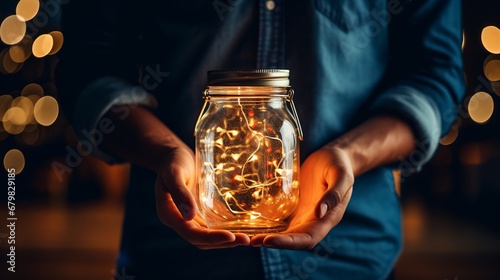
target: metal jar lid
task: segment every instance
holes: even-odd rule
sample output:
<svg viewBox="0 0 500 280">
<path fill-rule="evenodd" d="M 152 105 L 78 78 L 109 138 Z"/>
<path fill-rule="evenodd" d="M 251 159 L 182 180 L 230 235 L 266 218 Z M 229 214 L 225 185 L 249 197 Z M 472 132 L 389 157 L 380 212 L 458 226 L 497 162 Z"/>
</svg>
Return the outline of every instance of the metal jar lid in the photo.
<svg viewBox="0 0 500 280">
<path fill-rule="evenodd" d="M 207 76 L 207 86 L 259 86 L 282 87 L 287 87 L 290 85 L 289 78 L 289 70 L 283 69 L 257 69 L 253 70 L 216 70 L 208 71 Z"/>
</svg>

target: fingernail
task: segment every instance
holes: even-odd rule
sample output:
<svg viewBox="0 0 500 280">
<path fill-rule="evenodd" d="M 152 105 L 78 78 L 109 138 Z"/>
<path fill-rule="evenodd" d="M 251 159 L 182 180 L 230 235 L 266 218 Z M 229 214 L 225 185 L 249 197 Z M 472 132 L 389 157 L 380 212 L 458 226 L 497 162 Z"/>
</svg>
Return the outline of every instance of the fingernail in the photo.
<svg viewBox="0 0 500 280">
<path fill-rule="evenodd" d="M 180 203 L 178 207 L 178 209 L 185 220 L 187 220 L 191 218 L 191 207 L 186 204 L 182 203 Z"/>
<path fill-rule="evenodd" d="M 320 207 L 320 218 L 321 218 L 325 215 L 328 210 L 328 205 L 326 203 L 322 203 Z"/>
</svg>

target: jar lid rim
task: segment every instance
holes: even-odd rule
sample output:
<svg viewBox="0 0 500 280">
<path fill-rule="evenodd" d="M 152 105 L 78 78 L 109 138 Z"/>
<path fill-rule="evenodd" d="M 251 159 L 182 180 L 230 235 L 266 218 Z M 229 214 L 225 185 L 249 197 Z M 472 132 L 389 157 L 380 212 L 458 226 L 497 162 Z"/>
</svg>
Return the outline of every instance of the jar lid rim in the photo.
<svg viewBox="0 0 500 280">
<path fill-rule="evenodd" d="M 283 87 L 287 87 L 290 85 L 289 78 L 289 70 L 285 69 L 252 69 L 248 70 L 210 70 L 207 74 L 207 82 L 208 86 L 262 86 Z"/>
</svg>

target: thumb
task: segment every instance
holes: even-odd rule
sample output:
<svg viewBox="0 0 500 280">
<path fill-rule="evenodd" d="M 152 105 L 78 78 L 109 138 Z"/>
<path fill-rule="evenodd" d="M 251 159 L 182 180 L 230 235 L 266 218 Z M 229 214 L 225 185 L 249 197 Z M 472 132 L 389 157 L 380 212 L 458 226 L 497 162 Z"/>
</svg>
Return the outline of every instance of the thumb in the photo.
<svg viewBox="0 0 500 280">
<path fill-rule="evenodd" d="M 327 213 L 337 208 L 340 210 L 339 214 L 341 214 L 339 221 L 342 216 L 346 208 L 352 194 L 352 190 L 354 181 L 352 174 L 345 172 L 339 172 L 339 170 L 336 170 L 332 176 L 336 177 L 332 180 L 327 180 L 327 181 L 336 183 L 330 184 L 328 188 L 319 201 L 316 211 L 316 216 L 320 219 L 324 217 Z"/>
<path fill-rule="evenodd" d="M 156 182 L 157 196 L 167 199 L 169 193 L 171 197 L 179 212 L 185 220 L 191 220 L 195 217 L 197 212 L 195 199 L 189 190 L 185 179 L 184 172 L 178 168 L 173 167 L 167 172 L 162 172 L 159 174 Z"/>
</svg>

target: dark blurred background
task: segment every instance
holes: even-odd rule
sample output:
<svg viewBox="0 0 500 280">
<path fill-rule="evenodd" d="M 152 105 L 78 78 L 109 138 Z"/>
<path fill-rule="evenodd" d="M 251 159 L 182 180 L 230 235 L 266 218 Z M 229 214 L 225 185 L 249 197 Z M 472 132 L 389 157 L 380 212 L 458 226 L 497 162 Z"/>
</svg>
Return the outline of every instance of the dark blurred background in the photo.
<svg viewBox="0 0 500 280">
<path fill-rule="evenodd" d="M 81 157 L 71 151 L 76 151 L 76 139 L 57 102 L 57 88 L 53 81 L 53 70 L 58 61 L 57 54 L 64 45 L 64 32 L 60 26 L 61 8 L 71 0 L 2 0 L 0 4 L 0 74 L 0 169 L 16 168 L 16 273 L 7 273 L 8 233 L 5 225 L 7 214 L 7 190 L 3 186 L 0 196 L 0 279 L 133 279 L 113 269 L 119 243 L 124 194 L 127 187 L 128 165 L 109 166 L 92 156 Z M 433 160 L 420 172 L 407 177 L 401 177 L 400 190 L 404 216 L 405 248 L 396 268 L 396 279 L 500 279 L 500 187 L 500 112 L 494 107 L 500 100 L 500 1 L 494 0 L 463 1 L 463 25 L 464 33 L 463 52 L 467 85 L 466 97 L 457 109 L 457 119 L 449 134 L 441 140 L 441 144 Z M 1 186 L 7 185 L 7 171 L 1 171 Z M 72 166 L 62 165 L 70 160 Z"/>
</svg>

